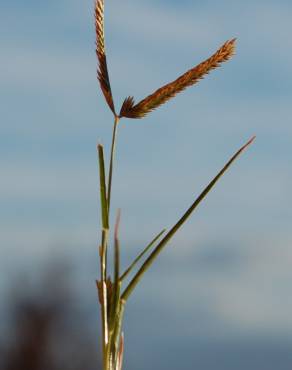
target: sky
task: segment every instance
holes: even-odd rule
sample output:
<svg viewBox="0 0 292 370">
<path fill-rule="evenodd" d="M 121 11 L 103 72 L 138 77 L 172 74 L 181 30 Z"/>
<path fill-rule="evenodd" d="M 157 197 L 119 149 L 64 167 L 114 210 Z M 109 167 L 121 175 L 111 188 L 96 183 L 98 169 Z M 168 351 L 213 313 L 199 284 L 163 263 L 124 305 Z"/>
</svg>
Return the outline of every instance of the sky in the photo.
<svg viewBox="0 0 292 370">
<path fill-rule="evenodd" d="M 291 31 L 292 3 L 288 1 L 216 1 L 107 0 L 106 5 L 106 41 L 109 69 L 115 101 L 118 108 L 126 96 L 133 95 L 139 100 L 211 55 L 228 39 L 237 37 L 237 52 L 232 60 L 143 120 L 124 120 L 120 121 L 113 189 L 113 209 L 122 208 L 121 238 L 125 263 L 162 228 L 171 227 L 235 151 L 253 135 L 257 136 L 256 141 L 232 167 L 172 242 L 145 280 L 130 307 L 135 328 L 137 308 L 151 300 L 150 309 L 155 320 L 155 312 L 163 312 L 164 307 L 173 307 L 166 315 L 170 321 L 177 323 L 176 336 L 195 336 L 188 319 L 179 319 L 179 312 L 184 312 L 183 318 L 194 316 L 194 326 L 203 338 L 214 338 L 220 331 L 228 344 L 235 335 L 245 343 L 251 338 L 270 338 L 278 343 L 290 343 L 292 338 L 292 301 L 291 288 L 292 270 L 291 193 L 292 177 L 291 78 L 292 48 Z M 32 269 L 33 265 L 55 253 L 80 257 L 80 268 L 88 269 L 94 279 L 96 251 L 100 223 L 96 143 L 103 143 L 108 160 L 113 117 L 105 103 L 96 80 L 96 59 L 94 49 L 93 1 L 62 0 L 46 2 L 1 0 L 0 25 L 1 58 L 0 79 L 1 118 L 0 155 L 1 176 L 0 189 L 0 266 L 3 276 L 1 286 L 5 285 L 11 274 L 23 269 Z M 263 355 L 256 366 L 249 369 L 267 369 Z M 279 369 L 291 369 L 291 359 L 283 362 Z M 177 343 L 169 338 L 170 346 Z M 202 325 L 195 324 L 197 317 Z"/>
</svg>

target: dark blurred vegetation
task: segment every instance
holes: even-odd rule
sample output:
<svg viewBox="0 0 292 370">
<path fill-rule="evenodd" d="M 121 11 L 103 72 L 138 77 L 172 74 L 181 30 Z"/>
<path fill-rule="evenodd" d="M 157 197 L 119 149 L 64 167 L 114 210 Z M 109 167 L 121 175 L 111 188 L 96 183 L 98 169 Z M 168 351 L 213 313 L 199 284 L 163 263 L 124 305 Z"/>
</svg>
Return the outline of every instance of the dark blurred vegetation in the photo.
<svg viewBox="0 0 292 370">
<path fill-rule="evenodd" d="M 10 291 L 10 298 L 5 305 L 5 317 L 7 321 L 5 331 L 1 333 L 0 346 L 0 370 L 100 370 L 98 344 L 98 328 L 96 319 L 96 328 L 90 328 L 88 321 L 80 311 L 82 304 L 79 297 L 74 293 L 70 279 L 70 273 L 68 267 L 60 266 L 48 269 L 38 277 L 30 280 L 19 278 Z M 98 308 L 96 304 L 96 311 L 98 314 Z"/>
</svg>

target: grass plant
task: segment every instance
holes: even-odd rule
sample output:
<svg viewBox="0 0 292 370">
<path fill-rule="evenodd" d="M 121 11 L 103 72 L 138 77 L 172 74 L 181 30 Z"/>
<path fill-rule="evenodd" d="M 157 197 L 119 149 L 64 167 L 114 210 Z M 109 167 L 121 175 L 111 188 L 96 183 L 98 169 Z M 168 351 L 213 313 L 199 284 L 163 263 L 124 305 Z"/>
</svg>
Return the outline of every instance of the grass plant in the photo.
<svg viewBox="0 0 292 370">
<path fill-rule="evenodd" d="M 114 121 L 109 166 L 106 172 L 103 146 L 99 143 L 98 150 L 100 189 L 101 217 L 102 222 L 101 233 L 101 241 L 99 249 L 100 265 L 100 278 L 97 282 L 98 295 L 101 308 L 103 364 L 103 370 L 122 370 L 124 346 L 124 339 L 122 328 L 125 305 L 141 279 L 173 236 L 174 236 L 221 177 L 238 157 L 253 141 L 253 137 L 237 151 L 219 172 L 193 201 L 190 207 L 186 210 L 178 221 L 168 231 L 164 229 L 150 242 L 125 271 L 120 271 L 120 254 L 119 235 L 120 213 L 119 211 L 114 229 L 114 255 L 113 278 L 108 275 L 108 257 L 110 225 L 109 218 L 111 207 L 111 197 L 117 129 L 122 118 L 141 119 L 188 87 L 197 83 L 213 70 L 219 67 L 222 63 L 227 61 L 234 55 L 236 39 L 231 39 L 224 43 L 216 52 L 203 62 L 192 68 L 173 81 L 161 87 L 148 96 L 137 103 L 131 95 L 123 101 L 119 114 L 116 110 L 112 93 L 106 57 L 104 30 L 104 0 L 96 0 L 95 7 L 96 51 L 98 62 L 98 80 L 106 102 L 113 115 Z M 130 278 L 127 286 L 123 286 L 126 277 Z M 132 271 L 138 266 L 136 273 Z"/>
</svg>

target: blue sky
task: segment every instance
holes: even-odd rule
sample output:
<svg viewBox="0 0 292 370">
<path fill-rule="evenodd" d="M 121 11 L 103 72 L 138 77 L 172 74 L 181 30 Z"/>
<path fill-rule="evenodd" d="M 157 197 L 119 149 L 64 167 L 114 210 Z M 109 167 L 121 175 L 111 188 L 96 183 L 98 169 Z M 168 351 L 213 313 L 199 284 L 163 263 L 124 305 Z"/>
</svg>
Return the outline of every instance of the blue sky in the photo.
<svg viewBox="0 0 292 370">
<path fill-rule="evenodd" d="M 291 72 L 292 54 L 291 27 L 292 3 L 288 1 L 252 1 L 238 2 L 223 0 L 219 2 L 108 0 L 106 6 L 106 25 L 107 51 L 112 85 L 117 107 L 127 95 L 134 95 L 138 100 L 210 55 L 229 38 L 238 37 L 237 55 L 228 63 L 142 121 L 123 120 L 120 125 L 117 156 L 118 164 L 114 177 L 113 207 L 122 207 L 122 239 L 127 248 L 126 254 L 135 255 L 135 245 L 144 243 L 162 228 L 171 226 L 201 190 L 235 151 L 252 135 L 257 134 L 256 142 L 236 163 L 172 243 L 172 247 L 162 256 L 172 267 L 177 259 L 184 265 L 205 253 L 215 256 L 234 254 L 242 261 L 240 271 L 212 273 L 212 269 L 199 270 L 194 276 L 191 269 L 178 271 L 173 280 L 173 284 L 192 282 L 198 291 L 208 291 L 217 317 L 231 320 L 237 329 L 256 328 L 263 331 L 292 333 L 291 318 L 292 301 L 288 282 L 292 279 L 291 187 L 292 183 Z M 93 257 L 95 253 L 98 224 L 98 188 L 96 142 L 102 142 L 108 150 L 112 120 L 96 81 L 92 1 L 60 0 L 43 3 L 35 1 L 2 1 L 0 18 L 1 62 L 0 77 L 1 119 L 0 158 L 2 179 L 0 185 L 1 259 L 4 271 L 13 263 L 21 266 L 22 261 L 37 257 L 44 258 L 62 244 L 64 255 L 70 250 Z M 184 304 L 192 309 L 195 305 L 195 300 Z M 179 301 L 187 299 L 182 291 Z M 165 301 L 171 292 L 166 288 Z"/>
</svg>

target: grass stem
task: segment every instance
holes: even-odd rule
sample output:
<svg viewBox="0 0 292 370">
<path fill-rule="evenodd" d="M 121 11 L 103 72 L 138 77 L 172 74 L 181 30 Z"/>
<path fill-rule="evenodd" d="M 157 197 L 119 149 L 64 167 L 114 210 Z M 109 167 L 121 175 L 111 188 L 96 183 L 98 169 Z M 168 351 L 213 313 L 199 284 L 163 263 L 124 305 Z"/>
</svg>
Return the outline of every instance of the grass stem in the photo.
<svg viewBox="0 0 292 370">
<path fill-rule="evenodd" d="M 116 141 L 117 133 L 117 129 L 119 121 L 119 117 L 117 116 L 115 116 L 114 124 L 113 129 L 112 139 L 111 148 L 110 160 L 109 169 L 108 181 L 108 185 L 107 192 L 108 190 L 107 197 L 108 213 L 110 213 L 111 195 L 112 184 L 113 170 L 114 159 L 115 153 Z"/>
</svg>

